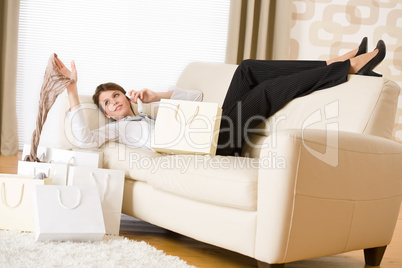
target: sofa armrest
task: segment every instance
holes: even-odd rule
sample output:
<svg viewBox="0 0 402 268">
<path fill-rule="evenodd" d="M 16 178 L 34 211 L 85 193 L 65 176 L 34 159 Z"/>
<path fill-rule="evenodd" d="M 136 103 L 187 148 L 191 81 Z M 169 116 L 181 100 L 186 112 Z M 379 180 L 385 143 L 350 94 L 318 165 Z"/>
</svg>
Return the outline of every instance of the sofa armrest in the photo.
<svg viewBox="0 0 402 268">
<path fill-rule="evenodd" d="M 260 160 L 261 164 L 258 177 L 258 212 L 255 256 L 259 260 L 270 263 L 283 263 L 303 259 L 335 254 L 352 250 L 386 245 L 390 242 L 399 212 L 402 193 L 402 146 L 393 141 L 373 136 L 347 132 L 316 130 L 301 131 L 297 130 L 280 131 L 273 137 L 267 137 L 261 150 Z"/>
</svg>

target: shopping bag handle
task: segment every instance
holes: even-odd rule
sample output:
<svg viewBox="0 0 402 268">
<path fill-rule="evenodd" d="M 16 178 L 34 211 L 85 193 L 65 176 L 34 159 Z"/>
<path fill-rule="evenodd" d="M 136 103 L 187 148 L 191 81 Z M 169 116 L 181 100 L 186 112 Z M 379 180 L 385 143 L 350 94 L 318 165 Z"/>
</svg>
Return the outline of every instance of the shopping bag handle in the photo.
<svg viewBox="0 0 402 268">
<path fill-rule="evenodd" d="M 81 199 L 81 193 L 80 189 L 77 189 L 78 193 L 78 198 L 76 204 L 71 207 L 68 207 L 63 204 L 61 200 L 61 194 L 60 189 L 56 189 L 58 196 L 58 200 L 60 205 L 64 208 L 68 210 L 72 210 L 76 208 L 80 205 Z"/>
<path fill-rule="evenodd" d="M 38 158 L 40 161 L 44 161 L 45 152 L 43 152 Z"/>
<path fill-rule="evenodd" d="M 1 191 L 2 201 L 4 205 L 11 209 L 13 209 L 17 207 L 22 203 L 24 191 L 24 184 L 22 184 L 20 198 L 19 202 L 16 205 L 12 206 L 9 205 L 6 199 L 6 195 L 5 182 L 2 183 Z"/>
<path fill-rule="evenodd" d="M 106 174 L 105 179 L 105 186 L 103 190 L 103 193 L 101 198 L 101 202 L 103 202 L 107 193 L 107 192 L 109 188 L 109 186 L 110 174 Z M 96 179 L 95 176 L 94 172 L 90 172 L 91 177 L 95 187 L 97 187 Z"/>
<path fill-rule="evenodd" d="M 70 162 L 72 162 L 72 160 L 75 161 L 75 157 L 73 156 L 72 156 L 67 163 L 67 165 L 70 165 Z"/>
<path fill-rule="evenodd" d="M 195 119 L 199 112 L 199 106 L 197 106 L 196 110 L 190 121 L 185 123 L 185 125 L 187 125 L 191 123 Z M 178 104 L 177 107 L 177 109 L 175 113 L 175 118 L 178 123 L 182 123 L 178 120 L 178 112 L 180 108 L 180 104 Z"/>
</svg>

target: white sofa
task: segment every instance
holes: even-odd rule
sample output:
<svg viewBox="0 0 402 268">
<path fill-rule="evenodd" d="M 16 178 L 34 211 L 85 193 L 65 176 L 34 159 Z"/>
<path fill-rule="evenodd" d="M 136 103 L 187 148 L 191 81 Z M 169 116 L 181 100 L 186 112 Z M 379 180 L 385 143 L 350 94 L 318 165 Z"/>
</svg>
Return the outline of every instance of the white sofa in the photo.
<svg viewBox="0 0 402 268">
<path fill-rule="evenodd" d="M 400 88 L 396 83 L 383 78 L 351 75 L 347 83 L 311 94 L 294 100 L 260 126 L 251 139 L 253 146 L 244 146 L 243 157 L 205 156 L 184 155 L 178 156 L 164 156 L 154 152 L 128 147 L 112 142 L 103 145 L 99 150 L 104 151 L 104 168 L 126 170 L 126 177 L 122 212 L 189 237 L 255 258 L 261 267 L 282 267 L 284 263 L 361 249 L 365 249 L 366 262 L 369 266 L 379 264 L 386 245 L 390 244 L 399 211 L 402 195 L 402 145 L 391 140 L 391 136 Z M 194 62 L 186 67 L 177 83 L 178 88 L 202 90 L 205 101 L 222 103 L 236 65 Z M 81 101 L 87 109 L 87 116 L 91 129 L 108 122 L 92 102 L 90 96 L 81 96 Z M 74 143 L 67 123 L 61 130 L 63 147 L 72 148 Z M 63 121 L 69 102 L 65 99 L 61 112 Z M 152 105 L 147 105 L 150 114 L 156 115 Z"/>
</svg>

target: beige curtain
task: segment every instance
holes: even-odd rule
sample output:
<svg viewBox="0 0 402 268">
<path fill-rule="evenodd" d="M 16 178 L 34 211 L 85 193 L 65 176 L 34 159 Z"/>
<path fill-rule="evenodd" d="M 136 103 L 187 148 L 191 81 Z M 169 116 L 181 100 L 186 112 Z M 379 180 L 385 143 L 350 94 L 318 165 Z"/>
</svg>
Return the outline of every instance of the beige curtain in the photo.
<svg viewBox="0 0 402 268">
<path fill-rule="evenodd" d="M 19 0 L 0 0 L 0 49 L 0 63 L 1 61 L 0 70 L 0 155 L 16 155 L 18 151 L 18 138 L 17 127 L 16 104 L 16 83 L 17 61 L 18 22 L 19 14 Z"/>
<path fill-rule="evenodd" d="M 289 59 L 289 53 L 290 31 L 292 19 L 292 0 L 231 0 L 229 20 L 228 42 L 226 56 L 226 63 L 234 64 L 238 64 L 244 59 Z"/>
</svg>

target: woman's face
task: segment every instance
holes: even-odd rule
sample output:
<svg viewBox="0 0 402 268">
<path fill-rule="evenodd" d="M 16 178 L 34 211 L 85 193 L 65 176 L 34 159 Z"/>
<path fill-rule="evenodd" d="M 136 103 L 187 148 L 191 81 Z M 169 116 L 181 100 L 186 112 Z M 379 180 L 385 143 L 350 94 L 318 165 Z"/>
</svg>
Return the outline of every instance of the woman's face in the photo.
<svg viewBox="0 0 402 268">
<path fill-rule="evenodd" d="M 119 120 L 127 116 L 132 116 L 134 115 L 132 111 L 130 102 L 127 98 L 121 91 L 115 90 L 106 90 L 99 95 L 99 103 L 105 112 L 105 115 L 116 120 Z"/>
</svg>

